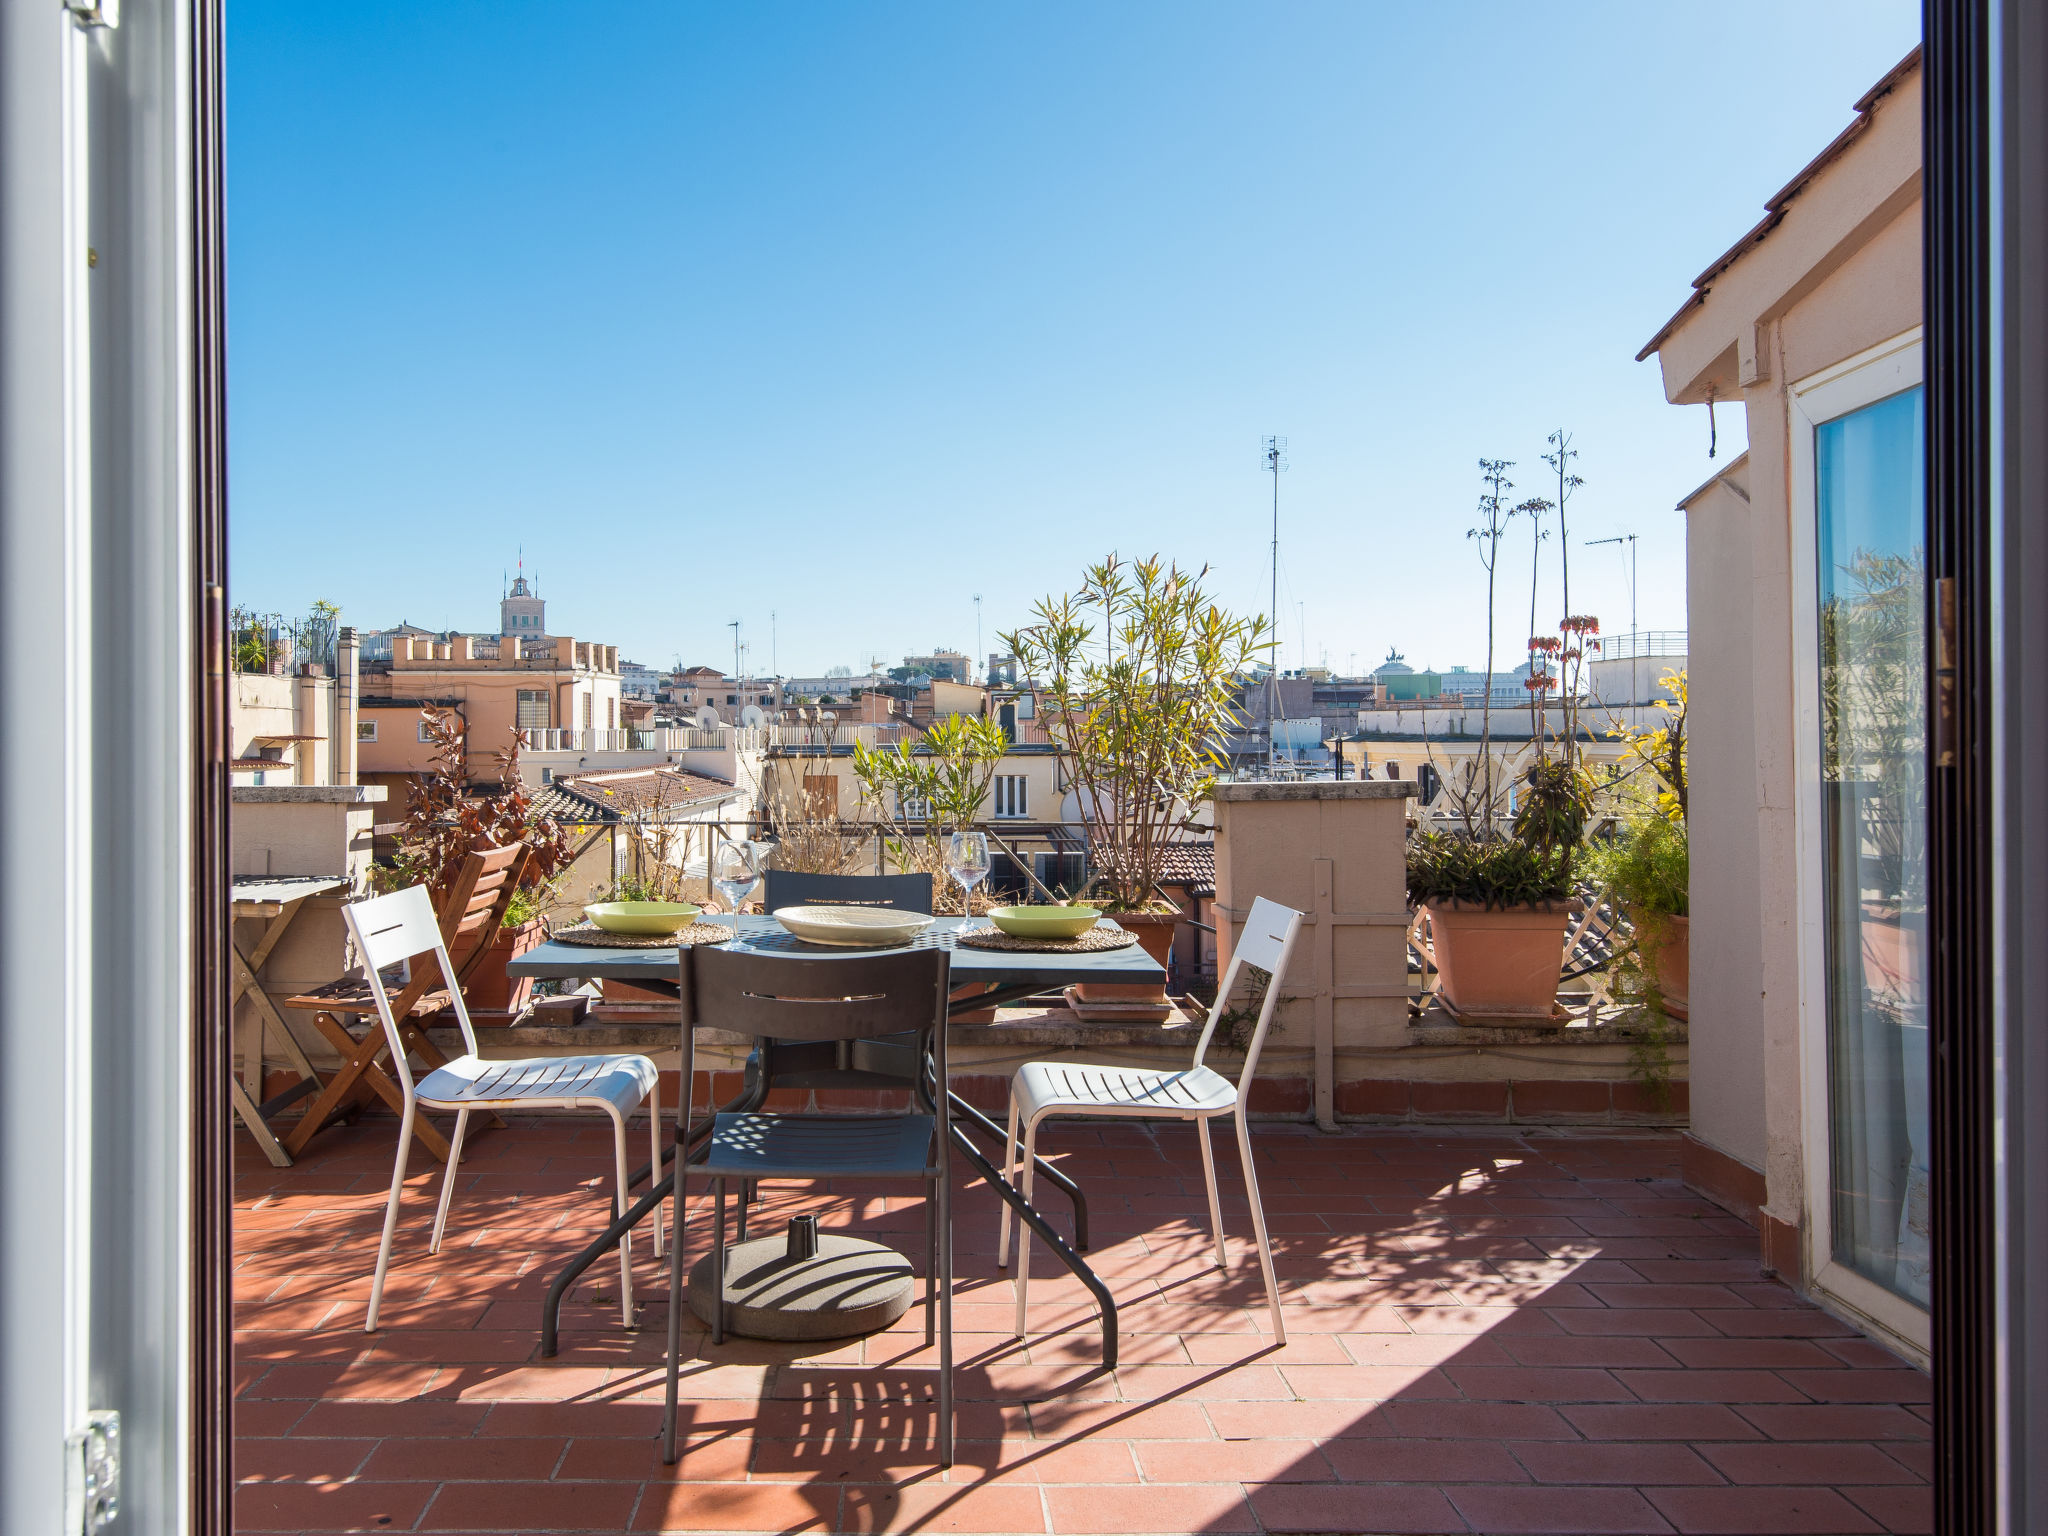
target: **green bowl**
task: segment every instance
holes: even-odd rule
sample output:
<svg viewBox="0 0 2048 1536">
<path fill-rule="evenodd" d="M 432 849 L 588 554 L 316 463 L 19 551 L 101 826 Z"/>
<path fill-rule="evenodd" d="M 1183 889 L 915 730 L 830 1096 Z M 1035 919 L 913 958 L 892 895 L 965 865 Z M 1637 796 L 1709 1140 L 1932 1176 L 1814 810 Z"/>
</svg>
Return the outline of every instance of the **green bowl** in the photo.
<svg viewBox="0 0 2048 1536">
<path fill-rule="evenodd" d="M 1080 937 L 1094 927 L 1101 915 L 1100 909 L 1083 906 L 1048 905 L 1028 905 L 994 908 L 987 915 L 999 930 L 1013 936 L 1036 939 L 1071 939 Z"/>
<path fill-rule="evenodd" d="M 584 915 L 600 929 L 611 932 L 641 935 L 672 935 L 689 926 L 700 913 L 701 907 L 691 904 L 636 901 L 593 904 L 583 907 Z"/>
</svg>

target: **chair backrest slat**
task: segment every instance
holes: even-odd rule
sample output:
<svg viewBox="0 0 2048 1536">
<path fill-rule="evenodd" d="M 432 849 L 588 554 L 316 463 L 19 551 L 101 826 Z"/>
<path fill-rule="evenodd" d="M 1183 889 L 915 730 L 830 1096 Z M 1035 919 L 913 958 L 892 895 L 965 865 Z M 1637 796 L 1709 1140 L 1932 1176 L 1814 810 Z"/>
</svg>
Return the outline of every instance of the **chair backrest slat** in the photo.
<svg viewBox="0 0 2048 1536">
<path fill-rule="evenodd" d="M 1264 898 L 1256 898 L 1233 950 L 1233 957 L 1262 970 L 1274 971 L 1286 948 L 1290 933 L 1290 925 L 1300 919 L 1301 914 Z"/>
<path fill-rule="evenodd" d="M 931 1028 L 944 1020 L 949 954 L 937 947 L 871 956 L 818 959 L 763 954 L 705 946 L 683 952 L 694 973 L 690 1021 L 763 1038 L 805 1042 L 850 1040 Z"/>
<path fill-rule="evenodd" d="M 349 906 L 350 924 L 365 965 L 372 973 L 437 948 L 440 935 L 435 914 L 425 886 L 414 886 Z"/>
<path fill-rule="evenodd" d="M 343 914 L 358 954 L 364 981 L 372 997 L 406 1101 L 410 1104 L 414 1091 L 408 1055 L 398 1024 L 424 991 L 429 979 L 455 973 L 427 888 L 421 884 L 343 907 Z M 413 979 L 393 1004 L 382 983 L 378 972 L 402 960 L 413 961 Z M 447 989 L 468 1054 L 474 1055 L 478 1047 L 459 985 Z"/>
<path fill-rule="evenodd" d="M 494 943 L 525 872 L 529 853 L 524 842 L 468 854 L 464 869 L 443 910 L 444 941 L 456 960 L 456 980 L 458 989 L 478 967 Z M 469 893 L 459 912 L 454 905 L 456 897 L 465 890 Z"/>
<path fill-rule="evenodd" d="M 1248 1094 L 1269 1025 L 1277 1007 L 1289 958 L 1305 922 L 1304 914 L 1262 897 L 1256 898 L 1233 948 L 1231 963 L 1219 981 L 1217 994 L 1194 1052 L 1193 1065 L 1200 1067 L 1223 1012 L 1228 1008 L 1242 969 L 1248 964 L 1268 973 L 1269 980 L 1239 1078 L 1240 1094 Z"/>
<path fill-rule="evenodd" d="M 820 904 L 873 906 L 930 915 L 933 911 L 933 888 L 931 875 L 914 873 L 890 875 L 839 875 L 771 869 L 766 873 L 763 890 L 763 909 L 771 913 L 781 907 Z"/>
<path fill-rule="evenodd" d="M 364 979 L 376 1000 L 408 1096 L 412 1081 L 396 1026 L 433 990 L 446 990 L 470 1055 L 478 1050 L 463 993 L 464 984 L 489 953 L 526 868 L 528 848 L 521 842 L 469 853 L 436 914 L 426 886 L 417 886 L 345 908 L 365 966 Z M 395 999 L 387 998 L 378 973 L 400 959 L 413 961 L 410 979 Z M 423 936 L 418 927 L 418 909 L 425 908 L 429 933 Z M 373 945 L 363 936 L 374 929 L 379 936 Z M 407 897 L 404 908 L 382 905 Z"/>
</svg>

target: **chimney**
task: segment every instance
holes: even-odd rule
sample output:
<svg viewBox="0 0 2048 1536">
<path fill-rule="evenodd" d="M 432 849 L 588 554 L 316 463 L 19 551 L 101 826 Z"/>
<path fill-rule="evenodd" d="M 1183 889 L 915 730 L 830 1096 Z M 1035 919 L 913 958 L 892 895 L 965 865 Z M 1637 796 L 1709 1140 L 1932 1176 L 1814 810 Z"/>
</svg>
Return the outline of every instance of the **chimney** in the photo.
<svg viewBox="0 0 2048 1536">
<path fill-rule="evenodd" d="M 452 659 L 459 663 L 469 663 L 474 659 L 472 638 L 465 635 L 454 640 L 452 650 Z"/>
<path fill-rule="evenodd" d="M 308 669 L 303 669 L 293 680 L 293 734 L 303 737 L 317 737 L 325 734 L 322 728 L 326 723 L 319 696 L 319 679 Z M 323 742 L 316 740 L 301 740 L 293 743 L 294 772 L 292 781 L 300 786 L 320 783 L 319 749 Z"/>
<path fill-rule="evenodd" d="M 556 651 L 555 658 L 559 666 L 573 668 L 576 664 L 577 642 L 571 637 L 558 637 L 555 642 Z"/>
<path fill-rule="evenodd" d="M 341 626 L 337 633 L 334 693 L 333 700 L 334 723 L 331 747 L 334 780 L 337 784 L 352 785 L 357 782 L 358 745 L 358 678 L 359 644 L 354 626 Z"/>
</svg>

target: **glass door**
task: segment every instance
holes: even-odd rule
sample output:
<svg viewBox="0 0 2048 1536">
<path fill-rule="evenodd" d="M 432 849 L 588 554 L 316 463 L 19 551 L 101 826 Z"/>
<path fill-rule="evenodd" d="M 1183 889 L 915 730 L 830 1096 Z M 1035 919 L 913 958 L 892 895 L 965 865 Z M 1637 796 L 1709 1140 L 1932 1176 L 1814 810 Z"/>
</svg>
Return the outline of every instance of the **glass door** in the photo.
<svg viewBox="0 0 2048 1536">
<path fill-rule="evenodd" d="M 1829 1235 L 1833 1261 L 1922 1308 L 1928 1303 L 1930 1270 L 1926 976 L 1926 739 L 1924 417 L 1922 390 L 1917 385 L 1814 425 L 1813 440 L 1818 632 L 1821 823 L 1829 1165 Z"/>
</svg>

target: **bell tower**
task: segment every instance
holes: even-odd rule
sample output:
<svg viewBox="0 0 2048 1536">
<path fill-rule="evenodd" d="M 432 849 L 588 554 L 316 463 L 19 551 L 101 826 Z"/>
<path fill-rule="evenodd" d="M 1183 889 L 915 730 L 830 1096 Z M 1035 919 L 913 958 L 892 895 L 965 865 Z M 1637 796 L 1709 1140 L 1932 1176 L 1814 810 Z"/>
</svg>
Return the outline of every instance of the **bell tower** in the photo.
<svg viewBox="0 0 2048 1536">
<path fill-rule="evenodd" d="M 537 638 L 545 635 L 545 602 L 523 575 L 523 559 L 520 572 L 501 600 L 501 637 Z"/>
</svg>

